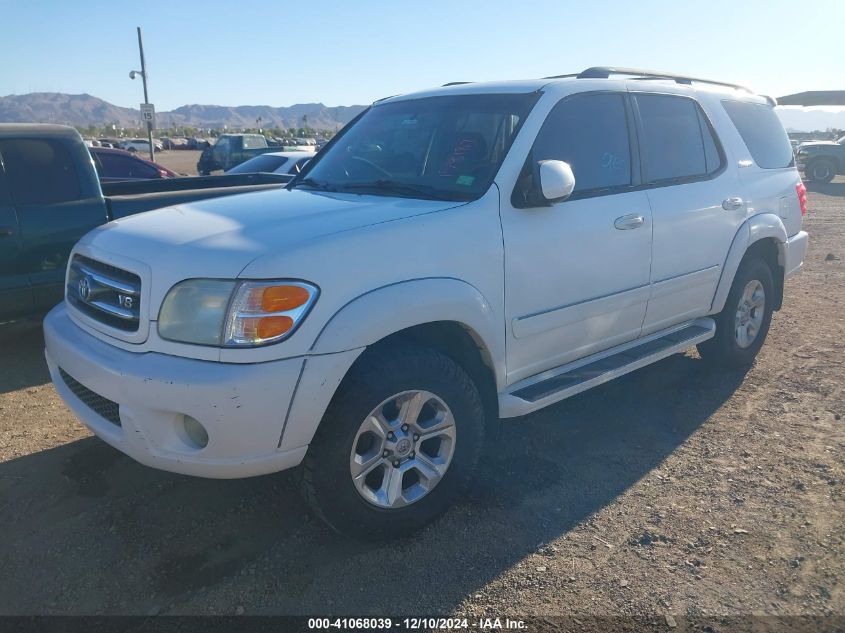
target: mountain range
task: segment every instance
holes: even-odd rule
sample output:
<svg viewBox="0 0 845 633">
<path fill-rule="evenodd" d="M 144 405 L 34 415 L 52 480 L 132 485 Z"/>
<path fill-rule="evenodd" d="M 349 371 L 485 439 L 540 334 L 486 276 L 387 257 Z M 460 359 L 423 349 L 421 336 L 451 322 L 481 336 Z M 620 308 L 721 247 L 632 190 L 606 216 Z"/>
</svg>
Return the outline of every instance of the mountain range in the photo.
<svg viewBox="0 0 845 633">
<path fill-rule="evenodd" d="M 157 112 L 157 127 L 188 126 L 198 128 L 296 128 L 308 126 L 315 129 L 334 130 L 346 124 L 366 107 L 361 105 L 329 107 L 319 103 L 293 105 L 288 107 L 250 106 L 185 105 L 168 112 Z M 115 124 L 119 127 L 140 128 L 140 112 L 136 109 L 116 106 L 91 95 L 72 95 L 60 93 L 31 93 L 0 97 L 0 123 L 10 122 L 58 123 L 84 127 L 92 125 L 99 126 Z M 796 108 L 778 108 L 777 112 L 788 131 L 808 131 L 845 128 L 845 111 L 811 110 Z"/>
<path fill-rule="evenodd" d="M 297 104 L 288 107 L 250 106 L 185 105 L 168 112 L 156 112 L 157 127 L 189 126 L 199 128 L 293 128 L 304 127 L 303 122 L 313 129 L 335 130 L 343 126 L 367 106 L 345 106 L 329 107 L 319 103 Z M 119 127 L 135 128 L 140 127 L 141 115 L 138 109 L 120 107 L 88 94 L 74 95 L 59 93 L 32 93 L 0 97 L 0 123 L 55 123 L 85 127 L 91 125 L 100 126 L 113 124 Z"/>
</svg>

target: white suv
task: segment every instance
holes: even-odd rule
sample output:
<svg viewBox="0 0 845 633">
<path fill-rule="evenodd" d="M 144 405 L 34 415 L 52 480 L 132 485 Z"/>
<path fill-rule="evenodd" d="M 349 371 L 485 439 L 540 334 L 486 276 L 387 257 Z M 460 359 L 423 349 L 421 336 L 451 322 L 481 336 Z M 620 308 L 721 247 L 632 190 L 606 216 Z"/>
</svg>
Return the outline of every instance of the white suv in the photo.
<svg viewBox="0 0 845 633">
<path fill-rule="evenodd" d="M 769 99 L 726 84 L 628 69 L 593 68 L 574 76 L 525 81 L 452 85 L 377 102 L 337 135 L 286 189 L 226 197 L 136 215 L 93 230 L 76 246 L 68 268 L 66 301 L 45 319 L 46 358 L 58 392 L 88 427 L 105 441 L 148 466 L 204 477 L 248 477 L 296 467 L 303 491 L 319 515 L 338 530 L 365 536 L 389 536 L 415 529 L 440 513 L 466 484 L 482 451 L 486 425 L 534 411 L 697 344 L 704 361 L 736 366 L 751 363 L 766 337 L 773 311 L 781 306 L 784 280 L 801 268 L 808 237 L 801 229 L 806 200 L 789 142 Z"/>
</svg>

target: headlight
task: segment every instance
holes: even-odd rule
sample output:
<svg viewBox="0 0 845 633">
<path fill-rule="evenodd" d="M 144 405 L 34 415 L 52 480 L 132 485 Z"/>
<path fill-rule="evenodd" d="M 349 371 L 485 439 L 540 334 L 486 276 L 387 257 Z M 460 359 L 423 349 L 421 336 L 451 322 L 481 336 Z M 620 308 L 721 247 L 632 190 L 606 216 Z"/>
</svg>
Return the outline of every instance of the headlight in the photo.
<svg viewBox="0 0 845 633">
<path fill-rule="evenodd" d="M 158 323 L 159 334 L 164 339 L 193 344 L 234 347 L 248 347 L 275 343 L 291 335 L 305 317 L 319 294 L 316 286 L 300 281 L 242 281 L 195 279 L 177 283 L 168 293 L 161 307 Z"/>
</svg>

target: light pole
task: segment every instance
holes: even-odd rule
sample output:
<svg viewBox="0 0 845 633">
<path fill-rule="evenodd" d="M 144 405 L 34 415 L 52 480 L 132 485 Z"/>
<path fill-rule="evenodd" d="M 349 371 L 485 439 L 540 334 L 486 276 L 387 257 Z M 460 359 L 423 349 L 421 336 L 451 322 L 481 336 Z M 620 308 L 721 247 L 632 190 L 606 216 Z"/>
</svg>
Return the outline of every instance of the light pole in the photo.
<svg viewBox="0 0 845 633">
<path fill-rule="evenodd" d="M 137 27 L 138 42 L 140 55 L 141 67 L 141 71 L 130 71 L 129 75 L 130 79 L 135 79 L 136 75 L 140 75 L 143 83 L 144 97 L 144 103 L 149 105 L 147 83 L 147 73 L 143 48 L 141 27 Z M 152 130 L 152 121 L 146 121 L 150 155 L 150 160 L 154 162 L 154 150 Z"/>
</svg>

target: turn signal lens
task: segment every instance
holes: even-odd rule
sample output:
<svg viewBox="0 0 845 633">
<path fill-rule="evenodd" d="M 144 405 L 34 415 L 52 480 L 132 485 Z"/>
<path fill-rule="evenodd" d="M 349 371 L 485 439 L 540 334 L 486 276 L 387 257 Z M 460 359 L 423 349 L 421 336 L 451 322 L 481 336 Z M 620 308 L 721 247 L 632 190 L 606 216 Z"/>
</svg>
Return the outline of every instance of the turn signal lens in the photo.
<svg viewBox="0 0 845 633">
<path fill-rule="evenodd" d="M 271 286 L 264 288 L 261 303 L 262 310 L 267 313 L 274 312 L 282 312 L 295 309 L 307 303 L 310 297 L 310 293 L 304 288 L 300 286 L 281 285 L 279 286 Z"/>
<path fill-rule="evenodd" d="M 292 328 L 294 322 L 292 318 L 288 316 L 271 316 L 257 319 L 258 323 L 256 328 L 257 338 L 262 340 L 271 339 L 284 334 Z"/>
<path fill-rule="evenodd" d="M 270 344 L 281 340 L 290 335 L 307 314 L 317 297 L 318 289 L 314 286 L 305 282 L 253 281 L 242 281 L 237 287 L 230 305 L 224 336 L 224 345 L 228 347 L 246 347 Z"/>
</svg>

